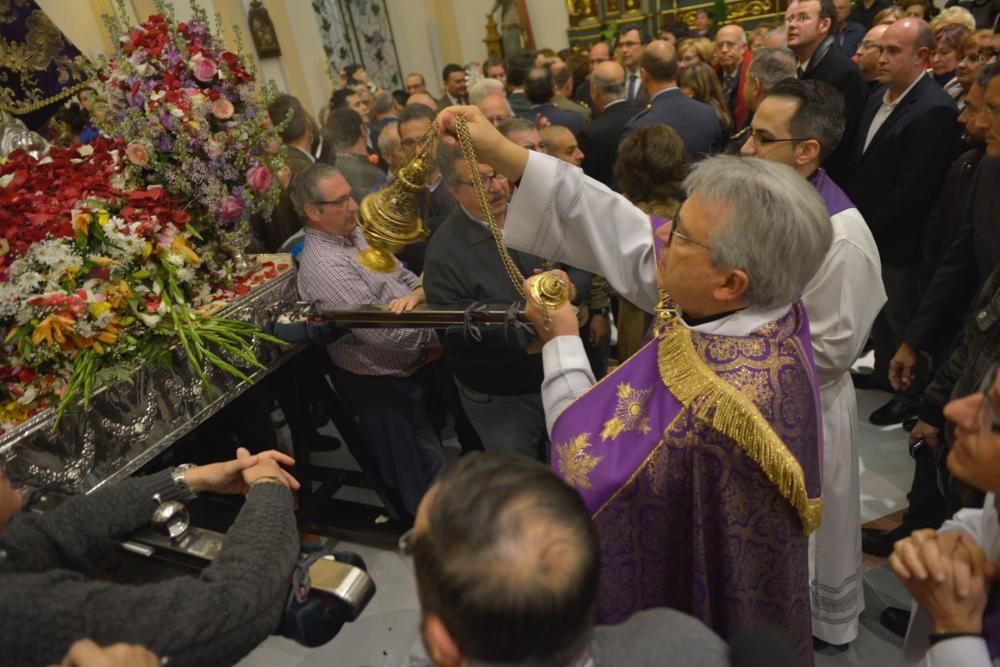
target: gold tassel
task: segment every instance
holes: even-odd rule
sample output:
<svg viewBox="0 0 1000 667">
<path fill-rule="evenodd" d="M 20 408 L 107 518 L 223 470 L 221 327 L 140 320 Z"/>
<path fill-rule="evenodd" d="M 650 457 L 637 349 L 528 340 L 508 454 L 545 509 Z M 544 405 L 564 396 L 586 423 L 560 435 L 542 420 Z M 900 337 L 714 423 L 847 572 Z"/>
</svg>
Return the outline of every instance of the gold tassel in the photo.
<svg viewBox="0 0 1000 667">
<path fill-rule="evenodd" d="M 716 375 L 704 362 L 695 350 L 690 331 L 674 320 L 657 331 L 659 337 L 658 364 L 662 381 L 675 397 L 698 418 L 711 422 L 713 428 L 730 438 L 762 469 L 768 478 L 797 511 L 805 533 L 810 535 L 820 525 L 822 518 L 822 502 L 820 498 L 810 499 L 807 494 L 802 467 L 752 402 Z"/>
</svg>

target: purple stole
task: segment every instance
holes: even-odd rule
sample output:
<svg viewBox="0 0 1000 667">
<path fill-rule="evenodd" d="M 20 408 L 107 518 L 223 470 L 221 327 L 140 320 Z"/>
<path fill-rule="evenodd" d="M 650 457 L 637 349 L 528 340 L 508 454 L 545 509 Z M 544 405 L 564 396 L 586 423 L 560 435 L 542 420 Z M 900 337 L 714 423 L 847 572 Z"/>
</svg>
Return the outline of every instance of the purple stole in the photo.
<svg viewBox="0 0 1000 667">
<path fill-rule="evenodd" d="M 805 308 L 797 302 L 786 315 L 743 338 L 693 332 L 678 321 L 659 318 L 656 337 L 562 413 L 552 430 L 552 464 L 557 474 L 578 490 L 594 518 L 603 549 L 597 623 L 619 623 L 638 610 L 665 605 L 692 614 L 727 639 L 754 625 L 769 624 L 784 629 L 808 665 L 813 663 L 807 557 L 808 537 L 821 521 L 820 486 L 821 410 Z"/>
<path fill-rule="evenodd" d="M 848 209 L 855 208 L 854 204 L 838 185 L 834 182 L 821 167 L 808 179 L 824 200 L 831 217 Z"/>
</svg>

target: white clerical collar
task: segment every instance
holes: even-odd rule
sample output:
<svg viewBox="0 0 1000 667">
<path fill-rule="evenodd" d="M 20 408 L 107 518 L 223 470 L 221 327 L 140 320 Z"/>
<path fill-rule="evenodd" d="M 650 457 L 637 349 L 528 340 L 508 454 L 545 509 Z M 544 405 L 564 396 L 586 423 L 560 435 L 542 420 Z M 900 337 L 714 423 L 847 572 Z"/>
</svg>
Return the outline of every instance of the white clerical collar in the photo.
<svg viewBox="0 0 1000 667">
<path fill-rule="evenodd" d="M 894 101 L 890 101 L 889 97 L 890 92 L 887 88 L 883 96 L 883 106 L 892 109 L 894 109 L 926 75 L 925 71 L 919 75 L 901 95 Z"/>
<path fill-rule="evenodd" d="M 723 336 L 744 337 L 765 325 L 781 318 L 790 310 L 791 305 L 785 305 L 773 309 L 765 310 L 746 308 L 716 320 L 693 326 L 688 326 L 689 329 L 703 333 Z"/>
</svg>

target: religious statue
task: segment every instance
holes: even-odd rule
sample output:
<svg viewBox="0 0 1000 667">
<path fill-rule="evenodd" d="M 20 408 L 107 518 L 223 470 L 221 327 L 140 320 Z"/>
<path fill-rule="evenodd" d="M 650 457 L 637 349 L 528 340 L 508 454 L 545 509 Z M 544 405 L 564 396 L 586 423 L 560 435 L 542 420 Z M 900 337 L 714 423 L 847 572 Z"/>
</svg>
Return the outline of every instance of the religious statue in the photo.
<svg viewBox="0 0 1000 667">
<path fill-rule="evenodd" d="M 524 50 L 524 31 L 521 21 L 520 11 L 515 0 L 497 0 L 490 12 L 491 16 L 500 10 L 501 14 L 500 22 L 501 26 L 502 44 L 504 57 L 508 59 Z"/>
</svg>

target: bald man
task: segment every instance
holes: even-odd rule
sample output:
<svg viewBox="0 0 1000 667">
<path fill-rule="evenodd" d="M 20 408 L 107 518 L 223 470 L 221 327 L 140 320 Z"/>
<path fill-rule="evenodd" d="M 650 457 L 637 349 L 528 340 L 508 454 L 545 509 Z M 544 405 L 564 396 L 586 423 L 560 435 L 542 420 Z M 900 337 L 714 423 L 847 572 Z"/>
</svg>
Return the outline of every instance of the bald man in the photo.
<svg viewBox="0 0 1000 667">
<path fill-rule="evenodd" d="M 959 137 L 958 110 L 954 102 L 924 71 L 934 40 L 930 27 L 921 19 L 905 18 L 890 25 L 882 36 L 876 74 L 881 86 L 869 96 L 853 145 L 853 167 L 842 185 L 871 228 L 882 260 L 882 275 L 888 300 L 873 329 L 876 363 L 872 381 L 887 384 L 889 364 L 918 306 L 918 275 L 926 219 L 939 194 Z M 914 383 L 905 394 L 900 393 L 868 418 L 875 425 L 895 425 L 915 414 L 923 386 Z"/>
<path fill-rule="evenodd" d="M 579 145 L 584 154 L 582 166 L 586 174 L 610 187 L 614 188 L 613 166 L 617 157 L 618 146 L 624 132 L 626 123 L 636 114 L 637 109 L 625 100 L 625 70 L 618 62 L 611 60 L 596 64 L 590 76 L 590 96 L 593 101 L 596 118 L 578 134 Z"/>
<path fill-rule="evenodd" d="M 581 167 L 584 159 L 584 154 L 580 149 L 576 138 L 570 130 L 561 126 L 554 125 L 544 128 L 540 133 L 541 141 L 546 153 L 575 166 Z"/>
<path fill-rule="evenodd" d="M 878 81 L 877 74 L 878 62 L 881 56 L 881 40 L 889 24 L 880 24 L 873 27 L 867 32 L 858 48 L 858 66 L 863 78 L 868 86 L 869 94 L 881 85 Z"/>
<path fill-rule="evenodd" d="M 414 104 L 420 104 L 436 112 L 439 110 L 436 102 L 428 93 L 423 92 L 421 93 L 415 93 L 410 95 L 407 100 L 407 105 Z"/>
<path fill-rule="evenodd" d="M 722 84 L 723 93 L 734 119 L 735 130 L 741 130 L 748 122 L 749 110 L 743 95 L 746 73 L 752 59 L 744 29 L 738 25 L 726 25 L 718 31 L 715 38 L 716 72 Z"/>
<path fill-rule="evenodd" d="M 505 121 L 514 117 L 513 111 L 503 91 L 500 91 L 486 95 L 477 105 L 494 126 L 498 126 Z"/>
<path fill-rule="evenodd" d="M 710 105 L 687 97 L 677 86 L 678 65 L 676 51 L 673 45 L 663 40 L 657 40 L 650 43 L 644 50 L 640 60 L 640 74 L 643 88 L 650 100 L 646 108 L 629 121 L 624 128 L 626 133 L 636 131 L 644 126 L 658 124 L 670 126 L 682 137 L 690 157 L 694 162 L 720 148 L 724 138 L 722 128 L 715 111 Z"/>
</svg>

